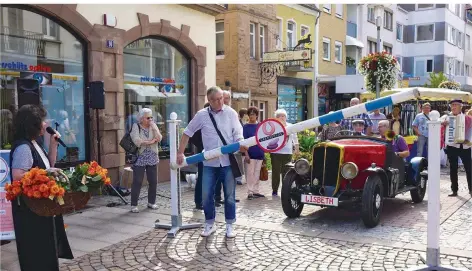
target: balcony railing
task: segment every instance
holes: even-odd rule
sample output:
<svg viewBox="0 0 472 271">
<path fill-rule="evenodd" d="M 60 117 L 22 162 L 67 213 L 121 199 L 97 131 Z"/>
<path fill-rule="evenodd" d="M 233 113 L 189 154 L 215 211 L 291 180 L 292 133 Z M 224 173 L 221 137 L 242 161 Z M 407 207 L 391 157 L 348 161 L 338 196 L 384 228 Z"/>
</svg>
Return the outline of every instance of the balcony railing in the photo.
<svg viewBox="0 0 472 271">
<path fill-rule="evenodd" d="M 357 24 L 351 22 L 347 22 L 347 35 L 354 38 L 357 38 Z"/>
<path fill-rule="evenodd" d="M 45 55 L 45 44 L 46 42 L 43 38 L 43 34 L 29 31 L 25 30 L 17 29 L 4 26 L 0 28 L 0 41 L 3 45 L 2 47 L 2 51 L 7 52 L 12 52 L 29 55 L 44 57 Z"/>
<path fill-rule="evenodd" d="M 346 75 L 356 75 L 356 68 L 355 66 L 349 67 L 351 66 L 347 66 L 346 69 Z"/>
</svg>

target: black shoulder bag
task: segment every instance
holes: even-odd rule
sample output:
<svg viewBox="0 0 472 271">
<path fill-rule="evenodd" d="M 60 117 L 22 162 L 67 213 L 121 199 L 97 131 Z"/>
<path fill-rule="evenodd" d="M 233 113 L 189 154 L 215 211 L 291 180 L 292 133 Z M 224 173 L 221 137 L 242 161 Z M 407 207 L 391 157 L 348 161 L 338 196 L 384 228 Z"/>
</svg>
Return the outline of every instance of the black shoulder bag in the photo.
<svg viewBox="0 0 472 271">
<path fill-rule="evenodd" d="M 131 135 L 132 130 L 134 125 L 133 124 L 129 132 L 127 132 L 121 140 L 119 144 L 125 151 L 125 162 L 129 164 L 134 164 L 136 161 L 138 157 L 138 152 L 139 148 L 136 146 L 132 140 Z M 141 129 L 141 128 L 139 124 L 137 124 L 140 133 Z"/>
<path fill-rule="evenodd" d="M 234 154 L 230 153 L 232 154 L 228 154 L 230 162 L 230 165 L 232 170 L 233 176 L 235 179 L 241 177 L 242 175 L 240 171 L 239 166 L 235 157 Z M 216 122 L 212 114 L 211 113 L 209 107 L 208 109 L 208 113 L 216 131 L 220 139 L 224 145 L 228 145 L 217 126 Z"/>
</svg>

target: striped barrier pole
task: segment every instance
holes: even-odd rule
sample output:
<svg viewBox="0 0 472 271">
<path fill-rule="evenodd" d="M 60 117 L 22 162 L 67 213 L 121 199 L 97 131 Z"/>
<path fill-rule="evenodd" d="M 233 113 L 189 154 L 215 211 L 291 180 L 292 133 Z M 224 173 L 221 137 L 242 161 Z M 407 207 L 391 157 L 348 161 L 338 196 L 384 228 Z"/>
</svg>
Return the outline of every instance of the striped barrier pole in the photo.
<svg viewBox="0 0 472 271">
<path fill-rule="evenodd" d="M 340 110 L 318 117 L 307 120 L 290 126 L 286 128 L 288 134 L 297 133 L 308 129 L 312 129 L 319 126 L 344 119 L 353 116 L 371 111 L 413 99 L 418 98 L 420 94 L 417 88 L 412 88 L 386 97 L 385 97 Z M 241 146 L 251 147 L 257 144 L 255 137 L 252 137 L 247 139 L 211 150 L 205 151 L 185 158 L 183 163 L 179 165 L 177 164 L 175 159 L 171 159 L 171 168 L 174 169 L 216 158 L 225 154 L 237 152 Z"/>
</svg>

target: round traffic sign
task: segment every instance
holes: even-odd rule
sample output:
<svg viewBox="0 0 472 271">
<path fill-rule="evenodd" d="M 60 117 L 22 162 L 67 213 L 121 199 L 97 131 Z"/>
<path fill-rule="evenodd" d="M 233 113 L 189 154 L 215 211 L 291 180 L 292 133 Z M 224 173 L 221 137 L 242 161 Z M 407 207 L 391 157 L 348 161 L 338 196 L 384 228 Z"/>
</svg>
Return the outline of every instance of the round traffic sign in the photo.
<svg viewBox="0 0 472 271">
<path fill-rule="evenodd" d="M 286 130 L 284 126 L 281 122 L 276 119 L 266 119 L 259 124 L 256 130 L 256 142 L 259 147 L 265 152 L 275 152 L 279 150 L 284 147 L 287 141 L 287 134 Z"/>
</svg>

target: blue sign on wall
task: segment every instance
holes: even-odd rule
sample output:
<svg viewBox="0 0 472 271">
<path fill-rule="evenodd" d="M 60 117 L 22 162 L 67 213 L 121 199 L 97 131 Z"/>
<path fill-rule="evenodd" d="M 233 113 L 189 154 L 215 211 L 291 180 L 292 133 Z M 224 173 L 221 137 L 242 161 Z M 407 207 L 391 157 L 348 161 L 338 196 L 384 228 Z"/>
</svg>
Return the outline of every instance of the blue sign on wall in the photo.
<svg viewBox="0 0 472 271">
<path fill-rule="evenodd" d="M 112 40 L 106 40 L 106 47 L 109 48 L 113 48 L 114 46 L 114 41 Z"/>
<path fill-rule="evenodd" d="M 10 159 L 9 158 L 10 154 L 10 150 L 0 150 L 0 187 L 4 188 L 5 184 L 10 183 L 10 172 L 9 163 Z"/>
</svg>

